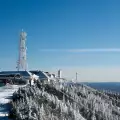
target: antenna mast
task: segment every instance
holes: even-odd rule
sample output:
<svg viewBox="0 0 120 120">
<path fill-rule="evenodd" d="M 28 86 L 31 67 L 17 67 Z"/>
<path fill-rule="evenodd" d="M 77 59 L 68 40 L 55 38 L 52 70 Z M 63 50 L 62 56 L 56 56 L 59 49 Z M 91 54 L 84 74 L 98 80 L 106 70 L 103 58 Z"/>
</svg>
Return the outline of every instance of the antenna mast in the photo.
<svg viewBox="0 0 120 120">
<path fill-rule="evenodd" d="M 26 41 L 27 33 L 22 30 L 21 34 L 20 32 L 20 37 L 19 50 L 19 59 L 18 57 L 17 67 L 16 67 L 19 72 L 20 69 L 27 70 L 27 62 L 26 49 L 27 51 L 26 46 Z"/>
<path fill-rule="evenodd" d="M 76 83 L 77 81 L 77 77 L 78 73 L 76 71 Z"/>
</svg>

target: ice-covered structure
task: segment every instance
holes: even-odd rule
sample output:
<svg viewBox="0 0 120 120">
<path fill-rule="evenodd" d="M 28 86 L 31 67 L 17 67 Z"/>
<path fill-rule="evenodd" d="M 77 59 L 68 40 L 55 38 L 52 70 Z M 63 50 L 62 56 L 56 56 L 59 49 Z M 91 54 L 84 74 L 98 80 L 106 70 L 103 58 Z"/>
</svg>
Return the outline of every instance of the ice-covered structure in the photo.
<svg viewBox="0 0 120 120">
<path fill-rule="evenodd" d="M 56 80 L 55 79 L 55 75 L 53 74 L 48 73 L 50 72 L 46 72 L 39 70 L 31 70 L 30 72 L 38 76 L 39 76 L 39 80 L 44 81 Z"/>
<path fill-rule="evenodd" d="M 31 73 L 32 72 L 26 71 L 1 71 L 0 74 L 0 82 L 5 82 L 7 79 L 7 81 L 10 80 L 15 84 L 21 84 L 22 83 L 26 84 L 29 82 L 30 78 L 31 80 L 34 79 L 36 80 L 40 78 L 36 75 Z"/>
</svg>

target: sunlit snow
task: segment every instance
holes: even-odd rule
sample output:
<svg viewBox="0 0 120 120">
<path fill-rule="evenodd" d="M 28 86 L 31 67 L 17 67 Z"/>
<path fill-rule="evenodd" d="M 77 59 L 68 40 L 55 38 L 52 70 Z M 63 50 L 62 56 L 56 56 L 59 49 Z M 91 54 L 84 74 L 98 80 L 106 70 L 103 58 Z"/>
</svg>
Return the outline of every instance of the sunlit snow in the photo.
<svg viewBox="0 0 120 120">
<path fill-rule="evenodd" d="M 0 88 L 0 118 L 1 120 L 3 116 L 8 116 L 8 114 L 10 107 L 8 104 L 10 101 L 12 97 L 12 94 L 16 91 L 17 91 L 19 87 L 23 87 L 22 86 L 14 85 L 9 85 L 8 83 L 8 85 L 1 87 Z M 8 119 L 6 118 L 8 117 L 4 118 L 4 119 Z"/>
</svg>

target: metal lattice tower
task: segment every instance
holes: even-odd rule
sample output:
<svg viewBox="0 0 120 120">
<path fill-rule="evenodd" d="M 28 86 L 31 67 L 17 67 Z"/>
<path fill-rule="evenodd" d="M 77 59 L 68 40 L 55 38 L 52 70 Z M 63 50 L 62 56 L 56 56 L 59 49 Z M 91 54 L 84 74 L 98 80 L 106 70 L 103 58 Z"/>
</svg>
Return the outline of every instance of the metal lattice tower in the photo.
<svg viewBox="0 0 120 120">
<path fill-rule="evenodd" d="M 26 45 L 26 41 L 27 33 L 22 30 L 21 34 L 20 32 L 20 37 L 19 50 L 19 56 L 17 64 L 17 70 L 19 71 L 21 68 L 23 70 L 27 70 L 27 62 L 26 49 L 27 51 Z"/>
</svg>

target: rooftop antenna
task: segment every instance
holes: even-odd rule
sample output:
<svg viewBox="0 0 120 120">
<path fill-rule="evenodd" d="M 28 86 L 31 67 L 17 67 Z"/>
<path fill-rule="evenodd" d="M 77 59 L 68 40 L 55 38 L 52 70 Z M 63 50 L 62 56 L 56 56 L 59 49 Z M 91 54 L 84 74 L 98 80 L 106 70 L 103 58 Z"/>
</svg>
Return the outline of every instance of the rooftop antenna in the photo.
<svg viewBox="0 0 120 120">
<path fill-rule="evenodd" d="M 26 45 L 26 41 L 27 33 L 23 31 L 23 28 L 20 34 L 20 38 L 19 49 L 19 55 L 17 63 L 17 67 L 16 67 L 19 72 L 20 69 L 27 70 L 27 62 L 26 49 L 27 51 Z"/>
</svg>

